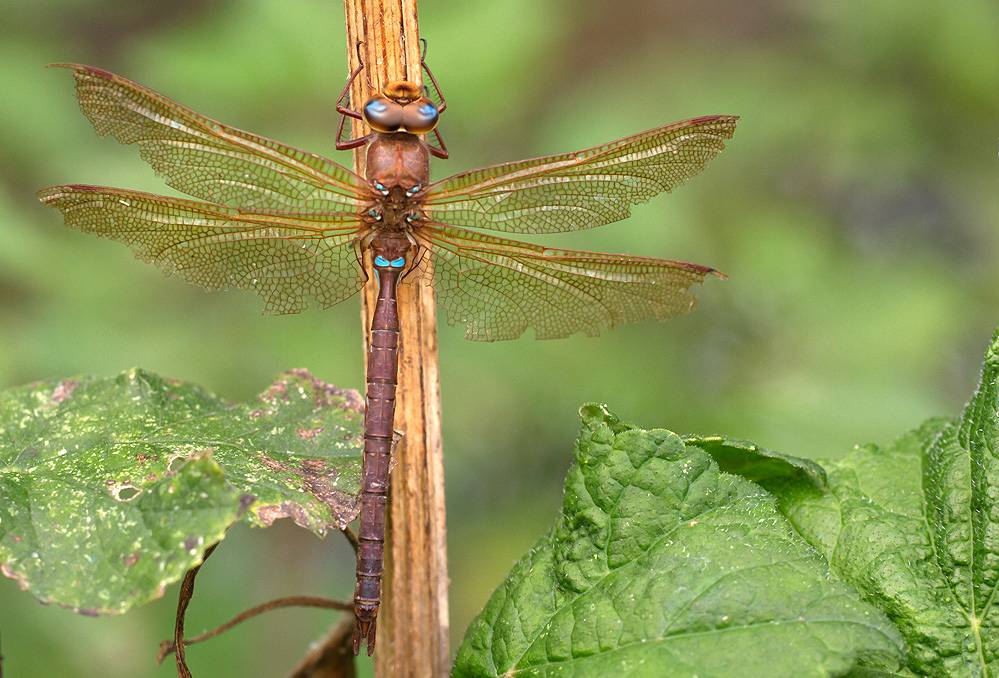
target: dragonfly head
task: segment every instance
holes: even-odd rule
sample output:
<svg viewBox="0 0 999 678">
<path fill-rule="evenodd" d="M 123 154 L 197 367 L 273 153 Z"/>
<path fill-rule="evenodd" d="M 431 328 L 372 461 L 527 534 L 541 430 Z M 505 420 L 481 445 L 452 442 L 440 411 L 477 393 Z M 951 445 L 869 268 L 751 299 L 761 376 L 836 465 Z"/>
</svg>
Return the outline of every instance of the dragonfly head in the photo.
<svg viewBox="0 0 999 678">
<path fill-rule="evenodd" d="M 438 107 L 428 98 L 422 95 L 421 86 L 409 81 L 391 81 L 384 86 L 381 95 L 372 97 L 363 107 L 363 118 L 373 130 L 384 133 L 405 132 L 416 134 L 425 134 L 433 131 L 439 120 Z"/>
</svg>

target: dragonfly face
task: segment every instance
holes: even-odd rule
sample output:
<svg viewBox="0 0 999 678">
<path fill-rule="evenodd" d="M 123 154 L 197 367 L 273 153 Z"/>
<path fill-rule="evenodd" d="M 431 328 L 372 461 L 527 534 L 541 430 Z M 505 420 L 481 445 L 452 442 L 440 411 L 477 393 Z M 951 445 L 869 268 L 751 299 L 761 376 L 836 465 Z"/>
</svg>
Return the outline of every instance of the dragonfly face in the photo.
<svg viewBox="0 0 999 678">
<path fill-rule="evenodd" d="M 439 120 L 439 109 L 429 98 L 422 96 L 420 87 L 415 83 L 407 81 L 392 81 L 383 88 L 382 95 L 371 98 L 365 104 L 362 110 L 364 119 L 371 129 L 380 133 L 408 132 L 415 134 L 427 134 L 434 130 Z"/>
</svg>

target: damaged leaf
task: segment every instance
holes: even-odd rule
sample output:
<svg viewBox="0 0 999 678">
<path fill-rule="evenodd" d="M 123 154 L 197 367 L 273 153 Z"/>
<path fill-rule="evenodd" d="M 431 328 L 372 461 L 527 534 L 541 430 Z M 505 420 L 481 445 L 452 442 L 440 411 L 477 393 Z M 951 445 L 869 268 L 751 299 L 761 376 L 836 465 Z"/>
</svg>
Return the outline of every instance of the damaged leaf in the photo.
<svg viewBox="0 0 999 678">
<path fill-rule="evenodd" d="M 200 388 L 135 369 L 111 378 L 94 377 L 37 383 L 0 392 L 0 570 L 42 600 L 69 607 L 85 614 L 120 613 L 157 597 L 200 560 L 205 547 L 220 540 L 229 526 L 241 519 L 260 527 L 286 517 L 318 534 L 345 526 L 356 515 L 362 429 L 362 403 L 356 392 L 339 390 L 318 380 L 304 370 L 285 373 L 252 403 L 230 404 Z"/>
<path fill-rule="evenodd" d="M 576 460 L 567 477 L 562 513 L 554 528 L 522 558 L 469 629 L 456 659 L 454 675 L 459 678 L 487 676 L 574 676 L 690 677 L 757 676 L 796 678 L 845 675 L 861 662 L 889 671 L 896 668 L 905 647 L 896 629 L 882 613 L 860 599 L 852 588 L 832 577 L 824 558 L 799 537 L 777 510 L 775 498 L 752 481 L 721 471 L 705 446 L 724 456 L 756 455 L 741 443 L 712 438 L 686 440 L 666 430 L 644 430 L 625 425 L 600 406 L 582 408 L 582 428 L 576 447 Z M 818 482 L 823 475 L 816 468 L 768 453 L 748 465 L 763 477 L 799 477 Z"/>
</svg>

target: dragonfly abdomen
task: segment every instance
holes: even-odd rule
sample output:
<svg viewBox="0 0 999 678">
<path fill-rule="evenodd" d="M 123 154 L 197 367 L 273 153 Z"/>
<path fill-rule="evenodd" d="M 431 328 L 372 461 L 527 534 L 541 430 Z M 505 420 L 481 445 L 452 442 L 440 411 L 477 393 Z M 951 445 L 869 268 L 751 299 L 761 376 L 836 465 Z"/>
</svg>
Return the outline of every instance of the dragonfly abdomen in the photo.
<svg viewBox="0 0 999 678">
<path fill-rule="evenodd" d="M 390 465 L 394 434 L 393 427 L 398 368 L 399 322 L 396 301 L 396 286 L 405 261 L 403 256 L 388 259 L 376 254 L 374 262 L 379 288 L 370 334 L 367 368 L 364 456 L 362 476 L 359 541 L 356 575 L 357 581 L 354 598 L 355 623 L 354 652 L 359 651 L 361 641 L 367 637 L 368 655 L 374 651 L 376 620 L 380 603 L 383 566 L 386 510 L 388 498 Z"/>
</svg>

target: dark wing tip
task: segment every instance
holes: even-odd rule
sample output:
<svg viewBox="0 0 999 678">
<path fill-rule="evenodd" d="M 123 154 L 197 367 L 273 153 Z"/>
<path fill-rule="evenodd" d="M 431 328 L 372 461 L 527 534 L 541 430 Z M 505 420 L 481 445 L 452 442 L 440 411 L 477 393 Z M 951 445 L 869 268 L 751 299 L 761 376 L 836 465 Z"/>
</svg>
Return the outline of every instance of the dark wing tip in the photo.
<svg viewBox="0 0 999 678">
<path fill-rule="evenodd" d="M 716 269 L 711 267 L 684 261 L 673 261 L 673 263 L 682 267 L 696 272 L 705 276 L 711 275 L 723 280 L 728 279 L 728 276 L 724 273 Z"/>
</svg>

